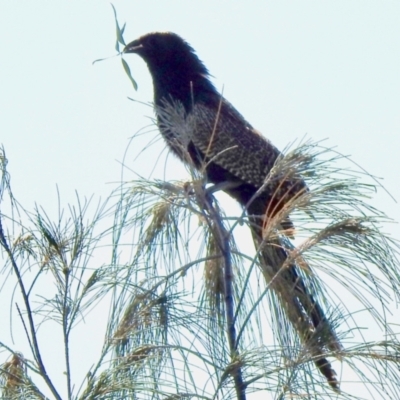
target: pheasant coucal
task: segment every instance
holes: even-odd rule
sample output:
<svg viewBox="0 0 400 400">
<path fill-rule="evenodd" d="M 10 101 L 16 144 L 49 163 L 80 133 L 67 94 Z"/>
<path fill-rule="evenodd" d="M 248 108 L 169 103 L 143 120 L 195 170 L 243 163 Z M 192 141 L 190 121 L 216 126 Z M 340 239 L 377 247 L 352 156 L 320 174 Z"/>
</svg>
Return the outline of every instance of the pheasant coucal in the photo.
<svg viewBox="0 0 400 400">
<path fill-rule="evenodd" d="M 262 249 L 259 253 L 260 263 L 264 277 L 274 290 L 288 318 L 310 350 L 317 366 L 333 388 L 338 391 L 339 386 L 336 375 L 329 362 L 324 356 L 325 349 L 336 351 L 341 348 L 333 329 L 303 278 L 295 262 L 288 262 L 288 239 L 276 233 L 272 239 L 263 237 L 265 225 L 284 208 L 286 204 L 307 191 L 307 186 L 299 175 L 286 173 L 271 175 L 271 170 L 281 154 L 278 149 L 256 131 L 243 117 L 216 89 L 210 80 L 208 70 L 186 41 L 174 33 L 155 32 L 147 34 L 128 44 L 122 52 L 139 54 L 147 64 L 153 80 L 154 90 L 154 102 L 160 131 L 172 151 L 185 163 L 189 163 L 205 173 L 208 181 L 219 186 L 246 209 L 256 247 Z M 284 218 L 283 227 L 292 228 L 291 220 Z M 286 229 L 288 236 L 292 229 Z"/>
</svg>

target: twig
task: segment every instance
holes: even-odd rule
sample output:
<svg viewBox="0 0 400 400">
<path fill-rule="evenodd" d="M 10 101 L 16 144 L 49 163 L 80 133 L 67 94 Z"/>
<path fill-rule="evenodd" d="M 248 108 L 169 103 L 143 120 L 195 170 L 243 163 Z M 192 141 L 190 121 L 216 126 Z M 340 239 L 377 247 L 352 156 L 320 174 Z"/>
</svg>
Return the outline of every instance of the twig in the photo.
<svg viewBox="0 0 400 400">
<path fill-rule="evenodd" d="M 62 326 L 63 328 L 64 346 L 66 369 L 67 386 L 68 394 L 68 399 L 71 400 L 72 396 L 71 379 L 71 374 L 69 354 L 69 337 L 68 320 L 69 310 L 68 301 L 69 279 L 69 275 L 70 271 L 68 266 L 64 266 L 65 284 L 64 293 Z"/>
<path fill-rule="evenodd" d="M 233 376 L 237 398 L 239 400 L 246 400 L 246 385 L 243 380 L 241 364 L 239 361 L 236 337 L 234 300 L 233 291 L 233 273 L 231 260 L 232 260 L 229 242 L 230 235 L 222 223 L 220 215 L 217 210 L 213 207 L 213 197 L 209 195 L 204 200 L 203 205 L 207 210 L 213 223 L 213 232 L 217 237 L 217 242 L 220 248 L 224 262 L 224 280 L 225 302 L 225 309 L 227 333 L 230 351 L 231 362 L 228 373 Z"/>
<path fill-rule="evenodd" d="M 0 216 L 0 242 L 7 254 L 11 263 L 13 269 L 18 281 L 18 285 L 19 285 L 27 312 L 27 316 L 29 323 L 29 327 L 32 339 L 33 349 L 33 354 L 38 365 L 41 375 L 47 384 L 52 393 L 57 400 L 62 400 L 62 399 L 49 377 L 46 371 L 44 364 L 42 360 L 38 342 L 37 339 L 33 317 L 33 313 L 30 304 L 28 296 L 25 289 L 19 269 L 5 237 L 4 232 L 2 225 L 2 221 Z"/>
</svg>

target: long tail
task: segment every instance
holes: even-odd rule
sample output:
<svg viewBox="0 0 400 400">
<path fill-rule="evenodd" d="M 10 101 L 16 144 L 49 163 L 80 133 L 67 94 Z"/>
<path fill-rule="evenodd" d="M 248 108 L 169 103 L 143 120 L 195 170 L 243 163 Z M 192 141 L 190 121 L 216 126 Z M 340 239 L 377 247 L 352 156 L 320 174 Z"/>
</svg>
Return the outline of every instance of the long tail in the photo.
<svg viewBox="0 0 400 400">
<path fill-rule="evenodd" d="M 263 238 L 263 225 L 262 218 L 253 214 L 250 206 L 248 210 L 252 233 L 256 248 L 259 252 L 259 258 L 263 275 L 266 281 L 274 291 L 279 299 L 288 319 L 297 331 L 303 343 L 307 346 L 313 357 L 317 367 L 326 378 L 329 384 L 335 391 L 339 391 L 339 383 L 336 378 L 336 374 L 331 365 L 324 355 L 326 348 L 332 352 L 340 350 L 341 346 L 333 329 L 320 306 L 311 293 L 311 288 L 307 287 L 295 263 L 288 263 L 288 250 L 284 240 L 278 234 L 270 235 L 274 237 Z"/>
</svg>

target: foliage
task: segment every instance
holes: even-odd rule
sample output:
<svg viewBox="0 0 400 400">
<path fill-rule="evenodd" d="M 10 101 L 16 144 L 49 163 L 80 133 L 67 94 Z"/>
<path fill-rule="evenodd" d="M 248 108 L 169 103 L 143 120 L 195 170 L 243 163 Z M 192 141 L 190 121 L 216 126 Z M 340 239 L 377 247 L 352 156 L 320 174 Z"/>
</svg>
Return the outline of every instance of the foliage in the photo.
<svg viewBox="0 0 400 400">
<path fill-rule="evenodd" d="M 5 258 L 4 269 L 9 275 L 7 285 L 17 284 L 11 310 L 17 315 L 30 347 L 30 354 L 21 354 L 1 340 L 0 347 L 10 355 L 1 368 L 2 398 L 46 399 L 49 394 L 54 398 L 83 399 L 154 398 L 158 399 L 199 398 L 250 398 L 260 392 L 270 392 L 270 398 L 348 398 L 345 390 L 339 395 L 331 390 L 313 367 L 311 352 L 298 339 L 269 288 L 260 277 L 253 250 L 245 249 L 234 241 L 248 224 L 244 216 L 225 215 L 210 189 L 206 187 L 201 176 L 194 176 L 191 182 L 172 182 L 139 180 L 125 183 L 89 216 L 90 202 L 77 200 L 77 205 L 61 211 L 55 223 L 39 206 L 32 212 L 26 211 L 13 196 L 6 167 L 7 159 L 2 151 L 1 216 L 0 241 Z M 356 172 L 337 167 L 341 157 L 315 143 L 307 142 L 287 153 L 275 168 L 297 168 L 308 180 L 311 190 L 291 206 L 291 215 L 297 227 L 291 258 L 305 267 L 303 273 L 315 287 L 326 310 L 338 330 L 343 349 L 332 356 L 340 360 L 345 375 L 351 368 L 371 393 L 382 393 L 391 398 L 398 398 L 398 362 L 399 344 L 386 316 L 393 304 L 392 300 L 398 298 L 397 243 L 381 233 L 380 228 L 388 219 L 364 201 L 375 191 L 375 186 L 361 183 Z M 104 344 L 81 386 L 72 381 L 71 358 L 78 357 L 73 351 L 72 333 L 78 324 L 98 307 L 109 308 Z M 56 387 L 43 359 L 42 352 L 46 344 L 37 334 L 55 323 L 63 343 L 66 388 Z M 382 340 L 365 342 L 356 323 L 357 319 L 341 300 L 345 290 L 370 314 L 374 323 L 383 330 Z M 331 285 L 341 288 L 340 297 L 329 296 Z M 42 291 L 49 281 L 52 290 Z M 104 263 L 106 250 L 109 261 Z M 94 334 L 100 334 L 91 325 Z"/>
</svg>

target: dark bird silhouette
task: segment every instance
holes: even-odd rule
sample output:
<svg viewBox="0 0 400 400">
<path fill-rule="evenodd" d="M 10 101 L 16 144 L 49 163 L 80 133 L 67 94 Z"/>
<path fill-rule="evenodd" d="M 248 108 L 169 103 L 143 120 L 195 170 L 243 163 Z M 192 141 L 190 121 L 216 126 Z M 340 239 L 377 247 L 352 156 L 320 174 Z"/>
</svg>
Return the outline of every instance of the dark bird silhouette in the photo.
<svg viewBox="0 0 400 400">
<path fill-rule="evenodd" d="M 155 108 L 161 133 L 172 151 L 184 162 L 189 163 L 206 174 L 207 180 L 221 188 L 240 203 L 247 211 L 254 241 L 259 253 L 261 268 L 267 282 L 277 295 L 288 318 L 298 332 L 301 339 L 309 349 L 318 368 L 335 390 L 340 388 L 331 365 L 324 355 L 325 349 L 336 351 L 341 348 L 334 331 L 303 277 L 299 267 L 288 258 L 288 239 L 283 236 L 292 236 L 293 226 L 285 211 L 285 206 L 296 201 L 308 190 L 304 180 L 297 174 L 289 171 L 277 172 L 273 168 L 281 154 L 278 149 L 256 131 L 243 117 L 216 89 L 210 80 L 208 70 L 187 42 L 174 33 L 149 33 L 128 44 L 122 52 L 139 54 L 147 64 L 153 80 Z M 275 217 L 281 217 L 283 233 L 265 236 L 269 221 Z"/>
</svg>

